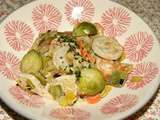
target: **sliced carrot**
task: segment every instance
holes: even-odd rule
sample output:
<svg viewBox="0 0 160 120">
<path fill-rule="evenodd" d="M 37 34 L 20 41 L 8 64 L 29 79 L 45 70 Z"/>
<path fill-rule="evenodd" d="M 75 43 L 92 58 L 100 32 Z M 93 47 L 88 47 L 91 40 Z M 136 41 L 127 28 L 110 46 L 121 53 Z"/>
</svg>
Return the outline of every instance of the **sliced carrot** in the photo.
<svg viewBox="0 0 160 120">
<path fill-rule="evenodd" d="M 96 58 L 90 54 L 88 52 L 87 54 L 87 58 L 90 62 L 95 63 L 96 62 Z"/>
<path fill-rule="evenodd" d="M 81 52 L 82 50 L 81 55 L 86 58 L 88 54 L 86 50 L 82 49 Z"/>
<path fill-rule="evenodd" d="M 81 49 L 82 49 L 84 45 L 83 44 L 83 40 L 78 40 L 78 44 L 80 48 Z"/>
<path fill-rule="evenodd" d="M 107 75 L 104 75 L 105 80 L 108 81 L 110 76 L 111 75 L 105 74 Z"/>
<path fill-rule="evenodd" d="M 130 73 L 132 71 L 133 67 L 134 66 L 127 64 L 129 65 L 121 63 L 119 66 L 118 70 L 123 71 L 127 73 Z"/>
<path fill-rule="evenodd" d="M 98 103 L 101 99 L 101 98 L 100 94 L 96 94 L 98 95 L 85 97 L 85 99 L 89 104 L 93 104 Z"/>
<path fill-rule="evenodd" d="M 126 65 L 124 64 L 120 64 L 119 68 L 120 66 L 119 70 L 124 71 L 125 71 L 126 67 Z"/>
<path fill-rule="evenodd" d="M 92 63 L 95 63 L 96 62 L 96 58 L 89 53 L 87 51 L 86 55 L 86 59 Z"/>
<path fill-rule="evenodd" d="M 83 57 L 87 60 L 93 63 L 95 63 L 96 59 L 96 58 L 89 53 L 84 47 L 84 45 L 83 40 L 78 40 L 78 44 L 80 48 L 80 53 L 82 56 Z"/>
</svg>

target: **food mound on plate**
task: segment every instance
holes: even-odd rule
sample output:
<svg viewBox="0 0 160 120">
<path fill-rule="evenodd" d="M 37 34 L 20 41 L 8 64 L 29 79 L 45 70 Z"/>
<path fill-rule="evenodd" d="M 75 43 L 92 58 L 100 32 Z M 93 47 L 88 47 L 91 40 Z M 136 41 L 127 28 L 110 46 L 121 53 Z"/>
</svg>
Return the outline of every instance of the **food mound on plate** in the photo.
<svg viewBox="0 0 160 120">
<path fill-rule="evenodd" d="M 128 75 L 131 71 L 133 65 L 122 63 L 125 58 L 124 49 L 115 38 L 110 38 L 104 35 L 102 27 L 97 23 L 82 22 L 74 27 L 73 31 L 65 32 L 61 32 L 48 30 L 46 33 L 41 33 L 35 41 L 32 46 L 30 50 L 26 53 L 21 61 L 21 65 L 20 67 L 21 73 L 17 81 L 17 85 L 18 85 L 23 89 L 33 94 L 37 94 L 46 98 L 55 100 L 62 106 L 70 106 L 74 104 L 80 100 L 83 100 L 91 104 L 97 103 L 100 100 L 107 95 L 106 93 L 111 86 L 116 87 L 122 87 L 124 84 Z"/>
</svg>

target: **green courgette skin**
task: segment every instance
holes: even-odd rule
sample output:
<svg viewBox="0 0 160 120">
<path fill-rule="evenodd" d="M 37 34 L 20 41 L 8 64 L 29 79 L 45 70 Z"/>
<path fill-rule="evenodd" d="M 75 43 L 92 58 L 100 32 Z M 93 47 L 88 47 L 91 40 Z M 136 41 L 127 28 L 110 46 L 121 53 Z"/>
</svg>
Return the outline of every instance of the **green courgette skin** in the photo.
<svg viewBox="0 0 160 120">
<path fill-rule="evenodd" d="M 60 85 L 52 85 L 50 86 L 49 87 L 48 91 L 52 96 L 54 100 L 55 98 L 55 100 L 59 98 L 61 97 L 59 96 L 61 96 L 63 92 L 62 93 L 62 89 Z"/>
<path fill-rule="evenodd" d="M 39 72 L 43 65 L 42 57 L 41 56 L 38 52 L 34 50 L 30 50 L 22 59 L 20 67 L 20 70 L 25 73 L 34 74 L 38 72 Z"/>
</svg>

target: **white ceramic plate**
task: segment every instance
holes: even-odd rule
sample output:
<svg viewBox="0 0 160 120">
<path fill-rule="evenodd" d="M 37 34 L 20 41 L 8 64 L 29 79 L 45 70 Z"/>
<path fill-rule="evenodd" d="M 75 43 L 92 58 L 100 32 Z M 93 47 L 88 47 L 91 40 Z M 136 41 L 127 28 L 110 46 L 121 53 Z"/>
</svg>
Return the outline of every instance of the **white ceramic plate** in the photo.
<svg viewBox="0 0 160 120">
<path fill-rule="evenodd" d="M 132 12 L 124 7 L 108 0 L 98 1 L 100 0 L 37 0 L 17 10 L 10 15 L 1 23 L 0 28 L 0 96 L 4 102 L 13 109 L 22 115 L 30 119 L 43 120 L 55 119 L 62 120 L 115 120 L 124 118 L 132 114 L 143 106 L 152 96 L 155 92 L 160 82 L 159 75 L 160 60 L 159 53 L 160 49 L 159 44 L 150 28 L 136 15 Z M 15 79 L 16 79 L 19 73 L 19 62 L 22 57 L 31 46 L 34 40 L 40 32 L 44 32 L 49 29 L 58 29 L 59 31 L 72 30 L 73 25 L 80 21 L 88 21 L 99 22 L 104 27 L 106 35 L 112 37 L 116 37 L 118 40 L 124 47 L 127 57 L 126 63 L 127 62 L 134 64 L 134 69 L 123 88 L 112 88 L 108 95 L 98 103 L 93 105 L 81 102 L 74 105 L 74 106 L 66 108 L 61 108 L 57 103 L 35 95 L 30 95 L 15 85 L 16 85 Z M 136 82 L 131 82 L 130 78 L 135 75 L 139 75 L 143 77 L 143 80 Z"/>
</svg>

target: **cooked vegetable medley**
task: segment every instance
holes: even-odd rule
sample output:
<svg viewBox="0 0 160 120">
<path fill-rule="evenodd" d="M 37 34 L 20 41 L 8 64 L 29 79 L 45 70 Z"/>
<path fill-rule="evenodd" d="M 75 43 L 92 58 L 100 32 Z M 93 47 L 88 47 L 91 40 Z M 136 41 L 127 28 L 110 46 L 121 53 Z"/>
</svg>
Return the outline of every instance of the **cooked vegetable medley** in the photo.
<svg viewBox="0 0 160 120">
<path fill-rule="evenodd" d="M 103 28 L 97 23 L 93 24 L 88 22 L 82 22 L 74 27 L 73 31 L 65 32 L 61 32 L 48 30 L 46 33 L 41 33 L 35 41 L 32 46 L 30 50 L 26 53 L 21 61 L 21 74 L 17 81 L 17 85 L 24 89 L 32 94 L 37 94 L 46 98 L 55 100 L 62 106 L 68 106 L 72 105 L 80 100 L 83 100 L 91 104 L 97 103 L 99 101 L 108 94 L 112 87 L 122 87 L 124 84 L 128 75 L 132 69 L 132 65 L 124 63 L 125 55 L 123 48 L 115 38 L 109 38 L 103 34 Z M 137 77 L 133 79 L 137 81 L 141 78 Z"/>
</svg>

